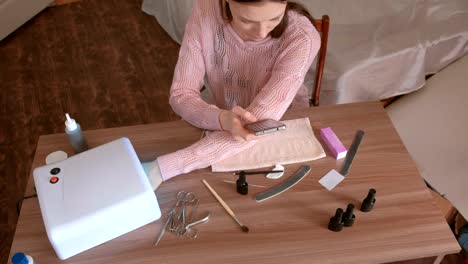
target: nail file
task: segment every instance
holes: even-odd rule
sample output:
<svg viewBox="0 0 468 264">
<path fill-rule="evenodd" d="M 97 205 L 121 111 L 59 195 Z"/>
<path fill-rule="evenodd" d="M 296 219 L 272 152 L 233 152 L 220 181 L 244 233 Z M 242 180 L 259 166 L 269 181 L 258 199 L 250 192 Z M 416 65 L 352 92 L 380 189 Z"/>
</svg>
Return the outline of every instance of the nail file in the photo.
<svg viewBox="0 0 468 264">
<path fill-rule="evenodd" d="M 310 172 L 311 168 L 310 166 L 304 165 L 293 175 L 279 185 L 276 186 L 270 189 L 263 192 L 259 193 L 255 196 L 255 201 L 260 202 L 275 196 L 287 190 L 295 185 L 299 182 Z"/>
<path fill-rule="evenodd" d="M 347 153 L 344 163 L 340 171 L 341 175 L 346 176 L 348 173 L 353 161 L 364 135 L 364 131 L 360 130 L 358 130 L 355 136 L 351 146 L 348 152 Z"/>
<path fill-rule="evenodd" d="M 320 184 L 330 191 L 338 185 L 345 177 L 348 173 L 350 168 L 364 135 L 364 131 L 358 130 L 354 138 L 351 146 L 347 153 L 346 158 L 342 167 L 339 172 L 333 169 L 320 179 L 319 182 Z"/>
</svg>

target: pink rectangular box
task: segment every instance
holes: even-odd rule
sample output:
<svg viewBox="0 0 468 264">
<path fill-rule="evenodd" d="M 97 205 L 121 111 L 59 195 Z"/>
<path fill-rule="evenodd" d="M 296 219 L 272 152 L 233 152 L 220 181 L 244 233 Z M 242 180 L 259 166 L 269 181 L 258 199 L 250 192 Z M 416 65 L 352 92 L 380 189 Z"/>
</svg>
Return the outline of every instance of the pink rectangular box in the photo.
<svg viewBox="0 0 468 264">
<path fill-rule="evenodd" d="M 347 150 L 330 127 L 328 127 L 320 130 L 320 134 L 322 139 L 326 144 L 331 151 L 333 155 L 337 160 L 345 157 L 347 153 Z"/>
</svg>

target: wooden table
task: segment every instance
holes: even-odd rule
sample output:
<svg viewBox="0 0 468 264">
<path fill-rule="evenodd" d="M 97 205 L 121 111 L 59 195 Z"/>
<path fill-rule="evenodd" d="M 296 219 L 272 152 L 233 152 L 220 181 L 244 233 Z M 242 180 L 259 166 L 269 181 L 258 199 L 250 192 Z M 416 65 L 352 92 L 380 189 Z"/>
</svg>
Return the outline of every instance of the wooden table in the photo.
<svg viewBox="0 0 468 264">
<path fill-rule="evenodd" d="M 157 248 L 152 245 L 162 226 L 162 221 L 157 221 L 64 261 L 58 260 L 47 238 L 37 200 L 33 198 L 24 200 L 10 254 L 21 250 L 33 256 L 38 263 L 113 263 L 304 263 L 381 263 L 434 256 L 439 256 L 459 252 L 460 248 L 401 141 L 380 103 L 361 103 L 313 108 L 306 112 L 288 112 L 284 119 L 292 119 L 308 115 L 317 137 L 318 128 L 331 126 L 346 146 L 350 145 L 356 130 L 363 129 L 366 133 L 349 174 L 345 180 L 332 191 L 327 191 L 317 181 L 332 168 L 339 168 L 342 162 L 333 159 L 327 149 L 327 158 L 306 163 L 312 167 L 311 173 L 297 185 L 281 195 L 260 203 L 253 199 L 254 194 L 264 189 L 251 187 L 249 195 L 243 196 L 236 193 L 234 185 L 221 181 L 235 179 L 233 175 L 226 173 L 211 173 L 209 169 L 204 169 L 174 178 L 162 184 L 156 191 L 164 217 L 174 203 L 176 193 L 181 190 L 196 192 L 201 201 L 198 211 L 200 216 L 205 212 L 212 212 L 209 223 L 198 226 L 199 236 L 196 240 L 181 239 L 167 232 Z M 182 121 L 90 131 L 86 131 L 86 138 L 91 146 L 96 146 L 124 136 L 130 139 L 142 160 L 151 160 L 162 154 L 174 151 L 189 145 L 200 138 L 201 131 Z M 356 210 L 356 221 L 354 226 L 337 233 L 329 231 L 327 227 L 330 218 L 338 207 L 345 208 L 348 203 L 353 203 L 358 208 L 371 187 L 377 190 L 376 205 L 373 211 L 366 213 Z M 47 154 L 53 151 L 62 150 L 72 153 L 65 134 L 40 136 L 32 168 L 42 165 Z M 202 183 L 205 178 L 250 229 L 248 235 L 242 232 Z M 273 181 L 260 176 L 249 178 L 249 183 L 272 187 L 284 179 Z M 301 164 L 287 165 L 285 177 L 289 177 Z M 35 192 L 30 181 L 26 195 Z"/>
</svg>

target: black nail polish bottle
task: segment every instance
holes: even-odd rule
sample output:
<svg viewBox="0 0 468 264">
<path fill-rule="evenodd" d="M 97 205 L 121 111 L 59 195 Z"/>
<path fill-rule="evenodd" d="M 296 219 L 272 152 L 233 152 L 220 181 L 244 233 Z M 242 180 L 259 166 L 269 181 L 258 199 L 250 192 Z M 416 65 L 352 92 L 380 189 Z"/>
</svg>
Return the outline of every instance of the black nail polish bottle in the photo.
<svg viewBox="0 0 468 264">
<path fill-rule="evenodd" d="M 328 229 L 335 232 L 340 232 L 343 228 L 344 225 L 342 219 L 343 215 L 343 211 L 341 208 L 337 208 L 335 215 L 336 216 L 331 217 L 329 224 Z"/>
<path fill-rule="evenodd" d="M 374 189 L 370 189 L 368 194 L 366 198 L 363 201 L 361 207 L 361 211 L 364 212 L 368 212 L 372 210 L 374 206 L 376 201 L 375 197 L 376 193 L 376 190 Z"/>
<path fill-rule="evenodd" d="M 237 181 L 236 182 L 237 187 L 237 191 L 239 194 L 246 195 L 248 194 L 248 184 L 246 181 L 246 175 L 244 171 L 242 171 L 239 173 L 239 177 Z"/>
<path fill-rule="evenodd" d="M 347 208 L 343 216 L 343 222 L 345 227 L 351 227 L 354 223 L 355 219 L 354 210 L 354 205 L 352 204 L 348 204 Z"/>
</svg>

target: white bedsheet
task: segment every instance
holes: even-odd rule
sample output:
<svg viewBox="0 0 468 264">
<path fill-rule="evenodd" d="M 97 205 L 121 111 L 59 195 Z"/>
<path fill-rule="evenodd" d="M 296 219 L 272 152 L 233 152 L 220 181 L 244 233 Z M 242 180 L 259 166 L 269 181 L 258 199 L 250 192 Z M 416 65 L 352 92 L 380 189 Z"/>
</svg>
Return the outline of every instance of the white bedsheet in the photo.
<svg viewBox="0 0 468 264">
<path fill-rule="evenodd" d="M 314 17 L 319 18 L 326 13 L 332 18 L 324 77 L 322 84 L 321 105 L 382 99 L 414 91 L 424 86 L 426 74 L 437 72 L 455 60 L 468 52 L 468 0 L 373 0 L 297 0 L 307 7 Z M 176 42 L 181 42 L 186 21 L 190 14 L 193 1 L 183 0 L 143 0 L 142 10 L 155 17 L 161 25 Z M 315 66 L 315 62 L 306 81 L 311 88 Z"/>
<path fill-rule="evenodd" d="M 0 0 L 0 41 L 2 40 L 26 22 L 48 6 L 54 1 L 52 0 L 36 0 L 32 1 L 24 0 Z"/>
</svg>

